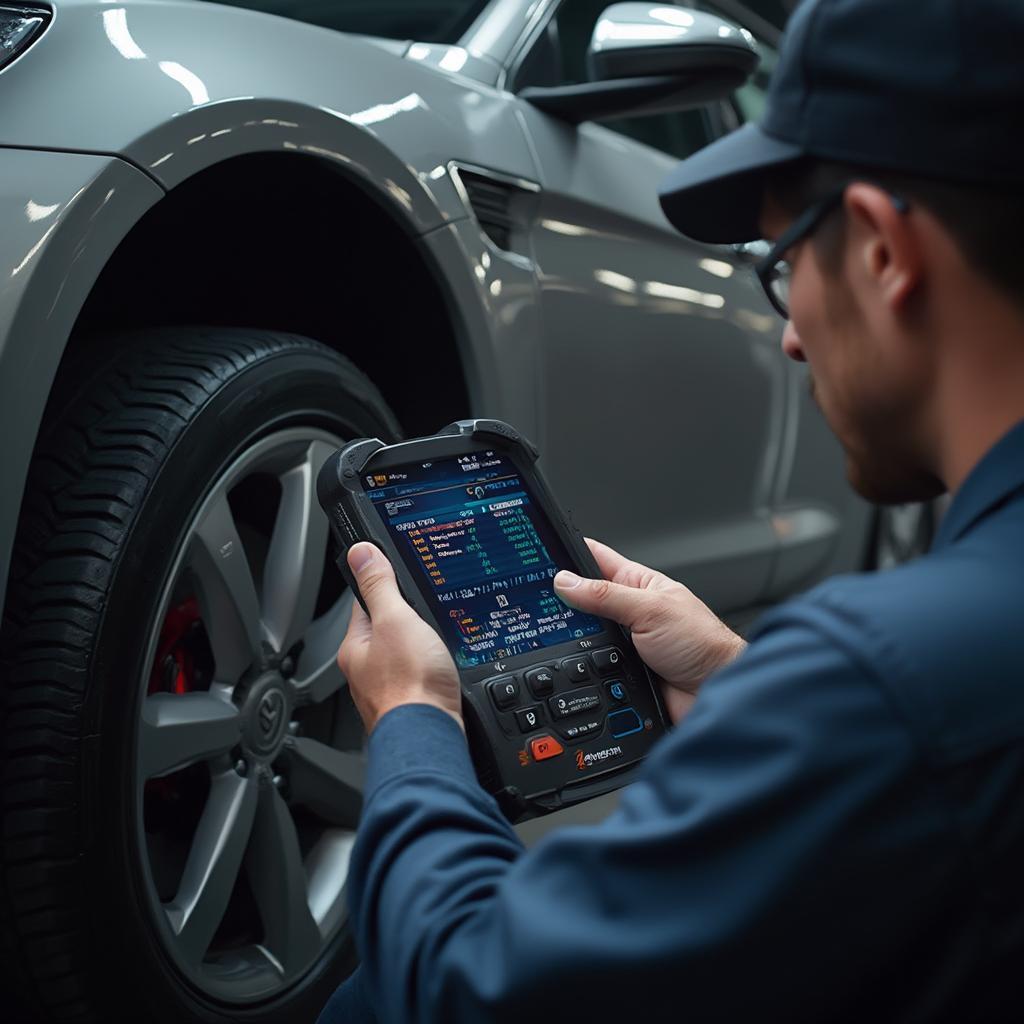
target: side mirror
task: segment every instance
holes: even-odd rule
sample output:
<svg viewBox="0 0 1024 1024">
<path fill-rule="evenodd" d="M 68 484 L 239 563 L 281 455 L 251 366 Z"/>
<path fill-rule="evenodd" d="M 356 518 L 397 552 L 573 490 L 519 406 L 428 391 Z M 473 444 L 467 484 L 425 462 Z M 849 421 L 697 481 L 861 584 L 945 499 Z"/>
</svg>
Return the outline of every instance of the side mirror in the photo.
<svg viewBox="0 0 1024 1024">
<path fill-rule="evenodd" d="M 695 107 L 723 98 L 743 84 L 760 62 L 750 32 L 714 15 L 686 8 L 631 2 L 611 4 L 596 22 L 587 56 L 591 82 L 578 85 L 526 88 L 519 94 L 523 99 L 554 116 L 571 123 Z"/>
</svg>

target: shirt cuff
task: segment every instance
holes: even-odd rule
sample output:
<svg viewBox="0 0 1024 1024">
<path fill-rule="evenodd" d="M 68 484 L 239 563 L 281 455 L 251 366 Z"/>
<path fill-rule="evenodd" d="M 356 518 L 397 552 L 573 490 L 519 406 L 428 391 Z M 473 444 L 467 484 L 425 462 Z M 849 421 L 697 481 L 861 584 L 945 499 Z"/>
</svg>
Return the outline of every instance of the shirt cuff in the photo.
<svg viewBox="0 0 1024 1024">
<path fill-rule="evenodd" d="M 392 709 L 379 720 L 370 736 L 368 744 L 368 763 L 364 794 L 364 804 L 373 793 L 392 779 L 406 774 L 427 772 L 446 775 L 474 786 L 478 784 L 467 746 L 466 737 L 452 716 L 434 706 L 423 704 L 406 704 Z"/>
</svg>

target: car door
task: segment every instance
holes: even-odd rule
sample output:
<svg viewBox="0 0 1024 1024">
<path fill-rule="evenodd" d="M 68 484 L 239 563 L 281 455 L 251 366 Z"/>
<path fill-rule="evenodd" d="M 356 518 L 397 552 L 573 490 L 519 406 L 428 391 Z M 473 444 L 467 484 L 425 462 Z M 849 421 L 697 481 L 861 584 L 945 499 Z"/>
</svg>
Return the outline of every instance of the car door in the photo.
<svg viewBox="0 0 1024 1024">
<path fill-rule="evenodd" d="M 766 302 L 743 257 L 727 247 L 704 245 L 680 237 L 665 220 L 656 197 L 657 185 L 678 160 L 710 140 L 716 129 L 709 112 L 694 111 L 609 123 L 565 124 L 521 101 L 522 121 L 534 147 L 542 186 L 531 241 L 538 274 L 544 339 L 539 401 L 545 467 L 583 530 L 686 582 L 721 612 L 743 609 L 757 603 L 765 592 L 779 544 L 771 519 L 773 488 L 784 434 L 789 386 L 779 347 L 782 324 Z M 534 46 L 548 49 L 527 55 L 520 72 L 563 81 L 581 80 L 587 40 L 607 0 L 565 0 Z"/>
</svg>

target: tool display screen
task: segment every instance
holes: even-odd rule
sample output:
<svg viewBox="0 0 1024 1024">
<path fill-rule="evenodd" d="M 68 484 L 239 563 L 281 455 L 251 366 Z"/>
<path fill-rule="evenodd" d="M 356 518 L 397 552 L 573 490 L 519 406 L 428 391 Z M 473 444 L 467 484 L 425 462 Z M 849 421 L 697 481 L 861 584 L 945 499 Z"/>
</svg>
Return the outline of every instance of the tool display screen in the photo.
<svg viewBox="0 0 1024 1024">
<path fill-rule="evenodd" d="M 365 490 L 422 591 L 433 605 L 446 642 L 458 666 L 466 668 L 602 632 L 601 620 L 565 606 L 554 593 L 552 579 L 560 568 L 574 568 L 567 551 L 512 461 L 496 451 L 479 450 L 463 455 L 390 467 L 364 476 Z"/>
</svg>

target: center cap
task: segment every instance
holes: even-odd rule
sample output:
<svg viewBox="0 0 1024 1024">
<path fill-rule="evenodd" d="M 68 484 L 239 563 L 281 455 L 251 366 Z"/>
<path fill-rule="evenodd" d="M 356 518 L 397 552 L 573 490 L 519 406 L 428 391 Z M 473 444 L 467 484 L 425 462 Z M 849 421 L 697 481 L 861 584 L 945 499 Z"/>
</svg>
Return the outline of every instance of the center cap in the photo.
<svg viewBox="0 0 1024 1024">
<path fill-rule="evenodd" d="M 290 719 L 291 705 L 290 693 L 281 675 L 276 672 L 269 672 L 256 680 L 246 697 L 243 709 L 245 743 L 257 757 L 269 759 L 275 756 L 285 736 Z"/>
</svg>

